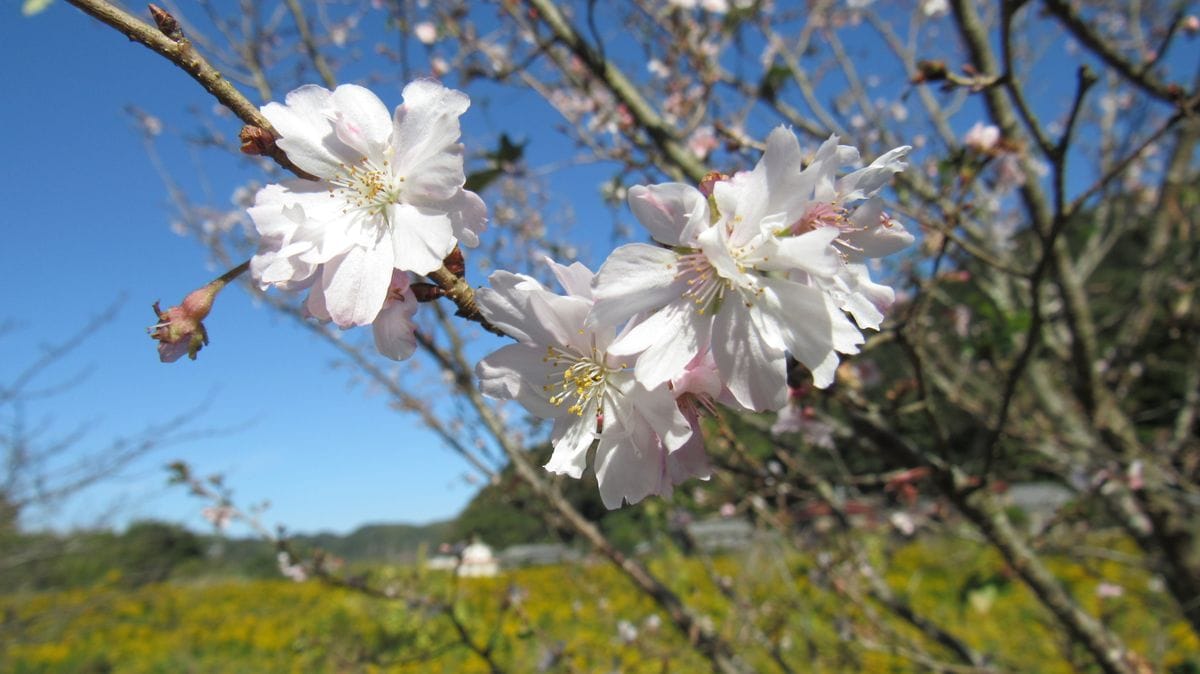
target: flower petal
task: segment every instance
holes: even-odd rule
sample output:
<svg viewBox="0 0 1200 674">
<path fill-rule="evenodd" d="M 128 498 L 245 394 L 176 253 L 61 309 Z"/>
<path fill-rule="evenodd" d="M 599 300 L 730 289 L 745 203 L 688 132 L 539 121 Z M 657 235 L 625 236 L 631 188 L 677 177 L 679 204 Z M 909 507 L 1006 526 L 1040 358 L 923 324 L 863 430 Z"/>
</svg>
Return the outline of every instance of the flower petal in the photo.
<svg viewBox="0 0 1200 674">
<path fill-rule="evenodd" d="M 603 504 L 610 510 L 621 507 L 623 500 L 632 505 L 652 494 L 657 494 L 670 489 L 669 483 L 664 485 L 665 461 L 665 450 L 659 445 L 657 438 L 645 423 L 638 423 L 628 434 L 612 437 L 602 433 L 594 459 L 594 468 Z"/>
<path fill-rule="evenodd" d="M 596 304 L 589 319 L 592 324 L 615 326 L 638 313 L 656 308 L 679 299 L 687 288 L 686 281 L 677 279 L 678 254 L 671 250 L 644 244 L 630 244 L 614 249 L 595 276 L 593 294 Z"/>
<path fill-rule="evenodd" d="M 393 258 L 391 246 L 377 245 L 372 247 L 354 247 L 345 254 L 328 262 L 323 269 L 322 289 L 331 320 L 341 327 L 371 324 L 379 313 L 386 298 L 393 270 Z"/>
<path fill-rule="evenodd" d="M 668 451 L 674 451 L 683 446 L 692 435 L 693 429 L 686 416 L 680 410 L 668 385 L 664 384 L 653 389 L 647 389 L 639 383 L 631 388 L 628 395 L 632 408 L 646 421 Z"/>
<path fill-rule="evenodd" d="M 474 247 L 479 244 L 479 235 L 486 229 L 487 219 L 487 207 L 481 198 L 474 192 L 461 189 L 451 198 L 440 205 L 449 213 L 453 234 L 463 246 Z"/>
<path fill-rule="evenodd" d="M 403 281 L 403 292 L 398 299 L 390 296 L 372 325 L 376 349 L 384 356 L 397 361 L 408 359 L 415 351 L 417 344 L 415 332 L 416 326 L 413 317 L 418 307 L 416 299 L 407 283 L 407 272 L 398 271 L 394 271 L 392 287 L 389 291 L 390 295 L 396 295 L 400 287 L 396 280 L 396 276 L 401 276 Z"/>
<path fill-rule="evenodd" d="M 388 205 L 388 215 L 391 231 L 391 244 L 396 268 L 420 274 L 427 274 L 441 267 L 445 258 L 453 249 L 456 242 L 452 232 L 451 219 L 443 212 L 439 212 L 401 203 Z"/>
<path fill-rule="evenodd" d="M 628 203 L 635 216 L 656 241 L 670 246 L 683 245 L 693 245 L 692 238 L 699 230 L 710 226 L 708 205 L 703 195 L 693 187 L 678 182 L 648 186 L 633 186 L 628 193 Z"/>
<path fill-rule="evenodd" d="M 305 171 L 322 178 L 330 178 L 338 173 L 342 163 L 355 158 L 352 150 L 335 137 L 331 119 L 333 115 L 332 92 L 317 85 L 305 85 L 289 93 L 284 104 L 273 102 L 262 107 L 261 111 L 279 134 L 276 144 L 284 151 L 292 162 Z"/>
<path fill-rule="evenodd" d="M 460 135 L 459 118 L 470 105 L 469 98 L 461 92 L 449 89 L 432 80 L 418 80 L 406 86 L 403 93 L 404 103 L 395 110 L 393 137 L 394 156 L 392 160 L 397 174 L 405 179 L 405 191 L 413 194 L 416 199 L 447 199 L 453 197 L 466 181 L 463 169 L 462 146 L 457 142 Z"/>
<path fill-rule="evenodd" d="M 847 203 L 871 197 L 890 181 L 893 175 L 906 169 L 908 164 L 903 160 L 912 147 L 903 146 L 891 150 L 878 158 L 870 165 L 844 176 L 838 183 L 837 190 L 841 197 L 842 203 Z"/>
<path fill-rule="evenodd" d="M 595 275 L 589 268 L 579 262 L 575 262 L 568 266 L 557 263 L 548 256 L 543 259 L 548 265 L 558 281 L 568 295 L 590 300 L 592 296 L 592 285 Z"/>
<path fill-rule="evenodd" d="M 544 466 L 547 471 L 556 474 L 564 474 L 576 479 L 581 477 L 586 466 L 588 450 L 595 438 L 595 418 L 594 411 L 590 416 L 586 409 L 582 417 L 569 414 L 557 418 L 552 433 L 554 440 L 554 449 L 550 459 Z"/>
<path fill-rule="evenodd" d="M 839 236 L 840 230 L 833 227 L 820 227 L 814 230 L 798 236 L 788 236 L 777 239 L 776 249 L 771 259 L 763 262 L 758 267 L 767 270 L 788 270 L 799 269 L 813 275 L 826 277 L 833 276 L 841 267 L 841 259 L 837 251 L 831 244 Z"/>
<path fill-rule="evenodd" d="M 550 403 L 543 384 L 547 381 L 550 369 L 544 359 L 545 349 L 519 344 L 510 344 L 483 358 L 476 366 L 475 370 L 481 392 L 492 398 L 514 400 L 535 416 L 548 419 L 562 416 L 563 409 Z"/>
<path fill-rule="evenodd" d="M 814 287 L 781 279 L 768 279 L 766 283 L 770 294 L 778 299 L 779 313 L 772 316 L 783 333 L 786 349 L 799 361 L 813 372 L 815 385 L 822 389 L 832 383 L 838 360 L 834 345 L 835 337 L 831 314 L 824 293 Z M 841 321 L 846 321 L 845 316 L 835 309 Z M 845 333 L 838 333 L 845 339 Z"/>
<path fill-rule="evenodd" d="M 330 98 L 335 112 L 334 129 L 339 139 L 366 157 L 377 160 L 385 157 L 393 129 L 392 117 L 385 105 L 373 92 L 361 86 L 350 84 L 337 86 Z"/>
<path fill-rule="evenodd" d="M 677 301 L 653 313 L 618 338 L 608 349 L 610 354 L 619 356 L 640 353 L 635 368 L 636 379 L 647 387 L 653 388 L 682 374 L 689 363 L 708 346 L 711 331 L 712 317 L 699 315 L 690 302 Z"/>
<path fill-rule="evenodd" d="M 753 411 L 776 410 L 786 404 L 786 388 L 785 355 L 783 349 L 768 343 L 756 330 L 751 319 L 751 312 L 730 305 L 741 306 L 732 298 L 728 299 L 714 320 L 711 349 L 718 368 L 722 374 L 727 387 L 738 403 Z"/>
</svg>

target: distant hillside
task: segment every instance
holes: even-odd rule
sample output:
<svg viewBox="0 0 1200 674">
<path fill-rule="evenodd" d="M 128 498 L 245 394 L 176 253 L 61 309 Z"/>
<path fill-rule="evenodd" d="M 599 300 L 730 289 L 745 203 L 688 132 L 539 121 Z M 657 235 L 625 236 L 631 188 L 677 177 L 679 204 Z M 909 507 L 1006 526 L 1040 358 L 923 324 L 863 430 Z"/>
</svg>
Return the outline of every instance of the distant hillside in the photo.
<svg viewBox="0 0 1200 674">
<path fill-rule="evenodd" d="M 367 524 L 346 535 L 327 533 L 293 536 L 292 540 L 302 546 L 318 547 L 348 561 L 366 561 L 395 560 L 413 556 L 423 543 L 434 547 L 448 538 L 453 525 L 453 519 L 421 525 L 399 524 Z"/>
</svg>

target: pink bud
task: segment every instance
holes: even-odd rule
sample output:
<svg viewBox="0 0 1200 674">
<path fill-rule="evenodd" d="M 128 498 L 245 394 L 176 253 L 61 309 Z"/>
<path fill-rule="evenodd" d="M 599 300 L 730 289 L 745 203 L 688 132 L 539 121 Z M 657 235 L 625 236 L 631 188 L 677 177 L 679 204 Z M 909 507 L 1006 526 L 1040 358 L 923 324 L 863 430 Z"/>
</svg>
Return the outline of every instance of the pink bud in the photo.
<svg viewBox="0 0 1200 674">
<path fill-rule="evenodd" d="M 158 349 L 161 362 L 174 362 L 185 354 L 194 361 L 199 350 L 208 344 L 207 333 L 202 321 L 210 313 L 216 294 L 225 286 L 225 281 L 217 280 L 190 293 L 180 305 L 171 307 L 165 311 L 161 310 L 158 302 L 154 303 L 153 307 L 159 322 L 147 330 L 152 337 L 159 342 Z"/>
</svg>

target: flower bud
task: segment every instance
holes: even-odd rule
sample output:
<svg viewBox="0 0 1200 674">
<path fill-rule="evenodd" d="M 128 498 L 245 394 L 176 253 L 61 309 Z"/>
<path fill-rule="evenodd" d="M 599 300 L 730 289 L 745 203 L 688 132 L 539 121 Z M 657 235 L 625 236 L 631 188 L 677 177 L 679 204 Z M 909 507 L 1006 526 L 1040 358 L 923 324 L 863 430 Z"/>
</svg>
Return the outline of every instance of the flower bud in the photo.
<svg viewBox="0 0 1200 674">
<path fill-rule="evenodd" d="M 172 40 L 177 42 L 183 39 L 183 33 L 176 19 L 168 12 L 153 4 L 149 4 L 148 9 L 159 30 L 166 36 Z"/>
<path fill-rule="evenodd" d="M 158 349 L 161 362 L 174 362 L 185 354 L 194 361 L 199 350 L 208 344 L 207 332 L 202 322 L 210 312 L 217 293 L 224 287 L 226 281 L 218 279 L 190 293 L 181 304 L 162 311 L 158 302 L 154 303 L 153 307 L 159 322 L 147 330 L 159 343 Z"/>
</svg>

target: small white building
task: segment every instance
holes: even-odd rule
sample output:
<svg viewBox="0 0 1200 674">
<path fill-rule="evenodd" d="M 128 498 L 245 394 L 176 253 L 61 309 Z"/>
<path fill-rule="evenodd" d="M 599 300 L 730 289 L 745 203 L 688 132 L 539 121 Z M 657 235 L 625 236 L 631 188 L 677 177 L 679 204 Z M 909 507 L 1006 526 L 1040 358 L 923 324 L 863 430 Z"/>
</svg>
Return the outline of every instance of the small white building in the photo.
<svg viewBox="0 0 1200 674">
<path fill-rule="evenodd" d="M 491 547 L 476 539 L 462 550 L 461 559 L 457 572 L 460 577 L 492 577 L 499 574 L 499 564 Z"/>
</svg>

